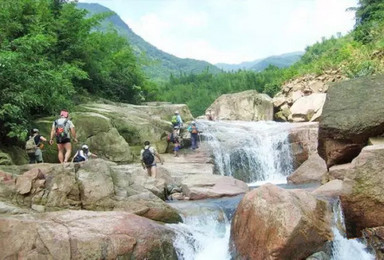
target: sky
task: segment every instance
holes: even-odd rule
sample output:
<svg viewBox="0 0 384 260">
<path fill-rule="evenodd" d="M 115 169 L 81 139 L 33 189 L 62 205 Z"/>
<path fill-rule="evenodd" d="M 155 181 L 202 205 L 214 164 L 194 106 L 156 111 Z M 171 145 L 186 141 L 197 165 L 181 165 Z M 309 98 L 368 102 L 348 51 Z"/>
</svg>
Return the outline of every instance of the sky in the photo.
<svg viewBox="0 0 384 260">
<path fill-rule="evenodd" d="M 338 33 L 345 34 L 351 31 L 354 25 L 354 13 L 345 9 L 352 7 L 356 7 L 358 0 L 81 0 L 78 2 L 91 3 L 98 3 L 116 12 L 129 27 L 146 41 L 161 50 L 181 58 L 189 58 L 208 61 L 213 64 L 220 63 L 236 64 L 247 61 L 252 61 L 270 56 L 299 51 L 304 51 L 306 47 L 318 42 L 324 37 L 328 38 Z"/>
</svg>

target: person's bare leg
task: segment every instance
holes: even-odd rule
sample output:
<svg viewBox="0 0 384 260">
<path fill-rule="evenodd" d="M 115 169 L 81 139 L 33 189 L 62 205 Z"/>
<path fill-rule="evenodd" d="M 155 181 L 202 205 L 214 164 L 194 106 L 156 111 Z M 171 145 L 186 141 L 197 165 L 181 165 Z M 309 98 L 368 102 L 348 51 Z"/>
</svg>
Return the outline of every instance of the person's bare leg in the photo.
<svg viewBox="0 0 384 260">
<path fill-rule="evenodd" d="M 63 163 L 64 159 L 64 153 L 63 155 L 64 151 L 64 145 L 62 144 L 57 144 L 58 152 L 58 158 L 60 163 Z"/>
<path fill-rule="evenodd" d="M 156 178 L 157 172 L 156 166 L 152 166 L 151 169 L 151 177 Z"/>
<path fill-rule="evenodd" d="M 68 162 L 69 159 L 71 155 L 71 143 L 69 142 L 67 143 L 66 144 L 65 142 L 64 147 L 66 151 L 65 155 L 64 162 Z"/>
<path fill-rule="evenodd" d="M 151 169 L 154 167 L 147 167 L 147 173 L 150 178 L 151 176 Z"/>
</svg>

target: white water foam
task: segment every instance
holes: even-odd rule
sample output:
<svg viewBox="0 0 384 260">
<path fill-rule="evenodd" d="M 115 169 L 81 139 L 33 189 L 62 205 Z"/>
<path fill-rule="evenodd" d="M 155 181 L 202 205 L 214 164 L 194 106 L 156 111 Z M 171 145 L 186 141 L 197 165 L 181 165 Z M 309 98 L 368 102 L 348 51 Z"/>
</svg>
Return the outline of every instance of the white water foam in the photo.
<svg viewBox="0 0 384 260">
<path fill-rule="evenodd" d="M 280 123 L 269 121 L 250 122 L 238 121 L 217 121 L 213 122 L 209 121 L 199 121 L 198 123 L 203 132 L 203 136 L 211 148 L 215 161 L 215 166 L 218 173 L 222 175 L 235 177 L 244 181 L 252 185 L 259 185 L 268 182 L 276 184 L 286 183 L 286 178 L 293 170 L 291 148 L 288 139 L 289 129 L 292 125 L 288 123 Z"/>
<path fill-rule="evenodd" d="M 176 240 L 173 242 L 178 255 L 178 259 L 183 260 L 197 260 L 218 259 L 227 260 L 231 259 L 228 248 L 230 233 L 230 223 L 226 218 L 219 221 L 220 217 L 216 214 L 210 214 L 202 216 L 192 216 L 183 218 L 184 223 L 167 225 L 174 229 L 177 234 Z"/>
<path fill-rule="evenodd" d="M 365 244 L 356 239 L 347 239 L 345 236 L 345 225 L 343 213 L 339 201 L 337 201 L 334 205 L 333 209 L 334 213 L 334 225 L 332 229 L 334 236 L 334 240 L 332 244 L 332 260 L 349 260 L 353 259 L 358 260 L 374 260 L 375 256 L 366 251 L 367 248 Z"/>
</svg>

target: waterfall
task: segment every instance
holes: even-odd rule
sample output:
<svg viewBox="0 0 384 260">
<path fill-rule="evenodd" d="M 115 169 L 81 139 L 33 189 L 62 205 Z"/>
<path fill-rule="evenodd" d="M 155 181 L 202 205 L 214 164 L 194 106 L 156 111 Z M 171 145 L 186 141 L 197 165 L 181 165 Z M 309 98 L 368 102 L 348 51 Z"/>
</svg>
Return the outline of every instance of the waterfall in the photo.
<svg viewBox="0 0 384 260">
<path fill-rule="evenodd" d="M 227 121 L 223 122 L 219 121 L 214 122 L 201 120 L 197 123 L 202 132 L 203 139 L 207 142 L 212 151 L 214 158 L 216 172 L 222 175 L 231 176 L 244 181 L 252 185 L 254 183 L 260 184 L 264 182 L 279 183 L 286 183 L 286 176 L 290 174 L 293 170 L 290 146 L 288 139 L 288 131 L 291 126 L 289 123 L 279 123 L 271 121 L 246 122 L 242 121 Z"/>
<path fill-rule="evenodd" d="M 230 222 L 237 206 L 242 196 L 237 196 L 239 197 L 210 200 L 187 202 L 178 202 L 169 204 L 177 209 L 183 218 L 183 223 L 175 224 L 166 224 L 176 232 L 176 238 L 174 242 L 174 246 L 177 252 L 178 259 L 183 260 L 197 260 L 216 259 L 227 260 L 231 259 L 229 249 L 230 227 Z"/>
<path fill-rule="evenodd" d="M 371 254 L 366 251 L 366 245 L 362 243 L 357 239 L 347 239 L 345 235 L 345 225 L 343 213 L 341 207 L 339 199 L 338 201 L 334 203 L 333 207 L 334 219 L 333 218 L 334 223 L 332 229 L 334 236 L 334 240 L 332 243 L 332 260 L 348 260 L 352 259 L 367 260 L 374 260 L 375 256 Z"/>
</svg>

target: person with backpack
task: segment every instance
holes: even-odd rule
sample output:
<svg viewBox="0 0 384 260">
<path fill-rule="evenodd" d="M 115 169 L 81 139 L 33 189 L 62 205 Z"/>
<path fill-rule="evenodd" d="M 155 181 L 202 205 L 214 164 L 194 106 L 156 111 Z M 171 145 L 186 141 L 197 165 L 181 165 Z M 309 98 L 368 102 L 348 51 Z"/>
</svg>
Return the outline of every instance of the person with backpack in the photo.
<svg viewBox="0 0 384 260">
<path fill-rule="evenodd" d="M 69 112 L 63 109 L 60 113 L 60 118 L 54 121 L 52 125 L 49 144 L 50 143 L 52 146 L 54 137 L 56 140 L 58 151 L 58 158 L 61 163 L 67 163 L 71 155 L 71 151 L 72 147 L 71 142 L 71 133 L 73 138 L 74 142 L 78 142 L 73 122 L 69 118 Z M 64 153 L 65 150 L 65 155 Z"/>
<path fill-rule="evenodd" d="M 192 147 L 190 147 L 194 150 L 198 148 L 199 148 L 197 144 L 198 143 L 198 139 L 199 131 L 196 125 L 196 122 L 194 121 L 192 121 L 190 125 L 189 125 L 187 130 L 189 131 L 191 138 Z"/>
<path fill-rule="evenodd" d="M 174 127 L 174 129 L 172 133 L 171 134 L 170 140 L 174 145 L 173 152 L 174 150 L 174 156 L 177 157 L 180 155 L 178 153 L 181 147 L 180 142 L 180 135 L 179 137 L 178 132 L 179 128 L 178 127 Z"/>
<path fill-rule="evenodd" d="M 183 125 L 183 122 L 180 115 L 179 111 L 175 111 L 174 115 L 172 117 L 171 122 L 173 126 L 173 128 L 177 127 L 178 131 L 178 135 L 180 135 L 180 130 Z"/>
<path fill-rule="evenodd" d="M 72 162 L 79 162 L 88 161 L 89 157 L 91 157 L 96 158 L 97 156 L 96 154 L 92 153 L 89 151 L 89 147 L 86 145 L 82 145 L 81 149 L 76 152 L 72 160 Z"/>
<path fill-rule="evenodd" d="M 26 143 L 26 151 L 28 155 L 30 164 L 35 163 L 41 163 L 43 162 L 42 149 L 44 145 L 42 142 L 46 142 L 48 140 L 39 134 L 39 130 L 37 128 L 33 128 L 35 129 L 32 129 L 31 134 L 28 139 Z"/>
<path fill-rule="evenodd" d="M 144 147 L 141 151 L 141 162 L 144 169 L 147 169 L 148 176 L 155 178 L 156 178 L 157 173 L 155 156 L 159 159 L 160 163 L 163 164 L 163 160 L 162 159 L 157 152 L 155 148 L 151 147 L 149 141 L 145 141 L 144 143 Z"/>
</svg>

